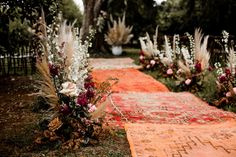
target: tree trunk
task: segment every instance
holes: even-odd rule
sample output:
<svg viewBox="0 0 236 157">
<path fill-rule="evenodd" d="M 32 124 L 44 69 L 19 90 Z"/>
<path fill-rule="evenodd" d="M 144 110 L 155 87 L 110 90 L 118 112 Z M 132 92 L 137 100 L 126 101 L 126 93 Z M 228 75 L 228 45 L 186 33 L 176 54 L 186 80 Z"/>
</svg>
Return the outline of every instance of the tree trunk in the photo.
<svg viewBox="0 0 236 157">
<path fill-rule="evenodd" d="M 89 29 L 90 27 L 95 28 L 96 22 L 97 17 L 98 17 L 103 0 L 83 0 L 84 8 L 83 23 L 82 21 L 81 36 L 83 42 L 89 34 Z"/>
<path fill-rule="evenodd" d="M 97 24 L 97 18 L 99 15 L 100 11 L 102 8 L 106 10 L 107 2 L 109 1 L 105 0 L 83 0 L 84 8 L 84 12 L 82 25 L 80 34 L 81 36 L 82 41 L 85 41 L 87 37 L 89 34 L 89 28 L 97 29 L 96 22 Z M 109 51 L 109 49 L 105 43 L 104 38 L 104 33 L 97 32 L 94 37 L 93 44 L 93 48 L 89 50 L 91 51 L 89 52 L 96 52 L 100 51 L 101 52 L 105 52 Z"/>
</svg>

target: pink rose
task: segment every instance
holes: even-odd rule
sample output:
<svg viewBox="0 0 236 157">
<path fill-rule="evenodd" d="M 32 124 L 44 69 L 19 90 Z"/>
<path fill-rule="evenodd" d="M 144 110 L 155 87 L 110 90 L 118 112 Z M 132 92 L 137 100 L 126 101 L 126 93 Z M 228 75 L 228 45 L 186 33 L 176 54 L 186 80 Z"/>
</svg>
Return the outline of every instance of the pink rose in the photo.
<svg viewBox="0 0 236 157">
<path fill-rule="evenodd" d="M 173 73 L 173 71 L 170 67 L 167 71 L 168 76 L 169 75 L 172 75 Z"/>
<path fill-rule="evenodd" d="M 187 79 L 186 81 L 185 79 L 185 84 L 188 85 L 191 83 L 191 79 Z"/>
<path fill-rule="evenodd" d="M 231 91 L 230 91 L 226 93 L 226 97 L 232 97 L 232 95 Z M 236 94 L 236 87 L 234 87 L 233 90 L 234 94 Z"/>
<path fill-rule="evenodd" d="M 140 61 L 142 61 L 146 58 L 142 55 L 139 57 Z"/>
<path fill-rule="evenodd" d="M 148 69 L 151 67 L 149 64 L 145 67 Z"/>
<path fill-rule="evenodd" d="M 151 60 L 150 63 L 151 65 L 155 65 L 156 61 L 155 63 L 155 60 Z"/>
<path fill-rule="evenodd" d="M 231 92 L 227 92 L 226 95 L 226 97 L 231 97 L 231 95 L 232 97 Z"/>
</svg>

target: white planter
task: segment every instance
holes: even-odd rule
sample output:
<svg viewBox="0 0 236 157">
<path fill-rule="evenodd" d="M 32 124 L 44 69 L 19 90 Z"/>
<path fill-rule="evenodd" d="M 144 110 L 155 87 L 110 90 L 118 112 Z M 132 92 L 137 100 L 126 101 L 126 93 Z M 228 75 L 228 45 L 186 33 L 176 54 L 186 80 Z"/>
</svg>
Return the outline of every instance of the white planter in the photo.
<svg viewBox="0 0 236 157">
<path fill-rule="evenodd" d="M 112 46 L 112 54 L 117 56 L 122 54 L 122 46 Z"/>
</svg>

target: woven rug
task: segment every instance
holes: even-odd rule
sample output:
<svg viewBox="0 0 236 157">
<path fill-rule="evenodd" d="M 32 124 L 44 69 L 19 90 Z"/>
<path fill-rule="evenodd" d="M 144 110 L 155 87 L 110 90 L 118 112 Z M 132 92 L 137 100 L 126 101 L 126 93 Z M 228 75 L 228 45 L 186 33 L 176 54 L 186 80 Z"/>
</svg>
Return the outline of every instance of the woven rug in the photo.
<svg viewBox="0 0 236 157">
<path fill-rule="evenodd" d="M 230 121 L 218 124 L 198 125 L 200 124 L 190 125 L 185 125 L 151 124 L 127 124 L 125 128 L 127 133 L 128 140 L 130 144 L 131 152 L 133 157 L 236 157 L 236 121 Z"/>
<path fill-rule="evenodd" d="M 142 92 L 167 92 L 169 91 L 167 87 L 150 76 L 143 73 L 135 69 L 114 69 L 112 70 L 96 70 L 92 71 L 92 75 L 95 81 L 98 82 L 102 82 L 108 79 L 109 78 L 115 78 L 119 79 L 119 80 L 118 84 L 114 85 L 112 89 L 115 92 L 125 92 L 129 91 Z"/>
<path fill-rule="evenodd" d="M 177 93 L 169 92 L 147 93 L 125 92 L 127 93 L 116 93 L 112 94 L 110 103 L 107 108 L 107 120 L 111 125 L 123 127 L 125 122 L 138 123 L 145 123 L 168 124 L 193 124 L 191 123 L 200 124 L 206 124 L 223 122 L 232 119 L 236 119 L 236 114 L 218 109 L 216 107 L 210 106 L 192 94 L 187 92 Z"/>
<path fill-rule="evenodd" d="M 135 61 L 130 58 L 93 58 L 89 59 L 89 61 L 90 65 L 94 68 L 92 69 L 115 69 L 130 68 L 139 69 L 142 67 L 140 66 L 139 66 L 133 63 Z"/>
</svg>

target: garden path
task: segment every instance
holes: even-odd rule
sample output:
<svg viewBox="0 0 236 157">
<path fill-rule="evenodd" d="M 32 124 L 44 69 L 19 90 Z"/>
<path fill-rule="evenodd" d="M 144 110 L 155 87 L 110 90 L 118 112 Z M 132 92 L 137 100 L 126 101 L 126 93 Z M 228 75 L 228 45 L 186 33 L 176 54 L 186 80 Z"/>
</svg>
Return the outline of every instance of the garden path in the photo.
<svg viewBox="0 0 236 157">
<path fill-rule="evenodd" d="M 151 77 L 137 70 L 139 67 L 133 64 L 131 58 L 121 58 L 119 59 L 92 59 L 91 64 L 95 68 L 92 73 L 95 81 L 100 82 L 104 81 L 110 77 L 114 77 L 120 80 L 112 89 L 114 93 L 111 95 L 109 104 L 107 107 L 107 121 L 112 126 L 125 127 L 127 133 L 127 137 L 130 144 L 131 152 L 133 157 L 213 157 L 236 157 L 236 115 L 232 113 L 221 110 L 209 105 L 193 95 L 187 92 L 175 93 L 171 92 L 162 84 Z M 113 105 L 116 105 L 115 110 Z"/>
</svg>

